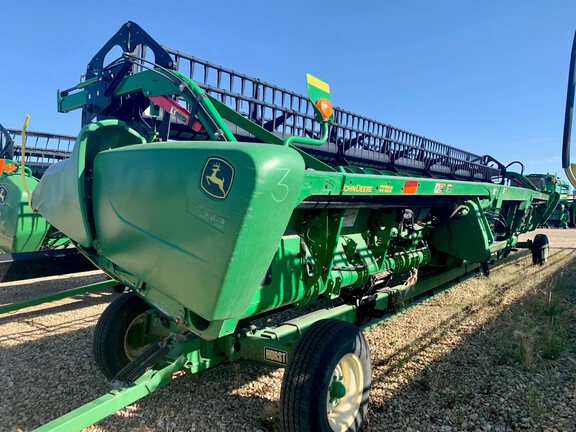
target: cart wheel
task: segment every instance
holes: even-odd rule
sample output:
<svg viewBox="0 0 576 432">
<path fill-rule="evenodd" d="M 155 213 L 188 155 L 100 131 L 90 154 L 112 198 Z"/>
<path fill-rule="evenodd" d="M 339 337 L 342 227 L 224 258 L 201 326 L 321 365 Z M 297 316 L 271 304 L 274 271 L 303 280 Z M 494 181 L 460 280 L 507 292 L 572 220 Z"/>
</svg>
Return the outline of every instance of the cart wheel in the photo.
<svg viewBox="0 0 576 432">
<path fill-rule="evenodd" d="M 490 269 L 488 261 L 481 263 L 482 272 L 485 277 L 489 277 L 490 275 Z"/>
<path fill-rule="evenodd" d="M 281 394 L 282 416 L 283 427 L 286 432 L 313 431 L 359 431 L 366 418 L 371 381 L 371 368 L 369 347 L 361 331 L 353 325 L 343 321 L 331 319 L 316 322 L 306 331 L 296 347 L 293 357 L 286 369 L 283 380 Z"/>
<path fill-rule="evenodd" d="M 548 237 L 544 234 L 537 234 L 534 238 L 532 246 L 532 254 L 533 264 L 542 265 L 547 263 L 549 254 L 549 244 Z"/>
<path fill-rule="evenodd" d="M 153 341 L 148 338 L 145 332 L 147 311 L 153 309 L 147 303 L 131 292 L 116 299 L 107 307 L 97 322 L 93 342 L 93 352 L 96 363 L 103 374 L 109 379 L 114 378 L 118 372 L 145 349 Z"/>
</svg>

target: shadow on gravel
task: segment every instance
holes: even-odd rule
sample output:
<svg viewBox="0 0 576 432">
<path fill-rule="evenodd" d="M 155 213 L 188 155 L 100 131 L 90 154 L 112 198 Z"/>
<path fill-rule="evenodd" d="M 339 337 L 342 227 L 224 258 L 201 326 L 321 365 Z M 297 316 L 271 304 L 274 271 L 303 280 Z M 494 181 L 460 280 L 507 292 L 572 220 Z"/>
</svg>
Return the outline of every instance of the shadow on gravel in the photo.
<svg viewBox="0 0 576 432">
<path fill-rule="evenodd" d="M 470 314 L 479 313 L 473 306 L 467 306 L 459 310 L 443 321 L 439 327 L 432 329 L 413 342 L 418 348 L 416 349 L 421 350 L 433 345 L 466 321 L 470 318 Z M 518 255 L 507 258 L 493 270 L 506 272 L 511 277 L 507 280 L 507 284 L 500 290 L 495 290 L 481 300 L 485 307 L 492 307 L 500 301 L 501 297 L 501 291 L 506 289 L 515 284 L 519 284 L 523 282 L 526 276 L 526 269 L 525 265 L 531 265 L 527 262 L 519 266 L 519 260 L 526 257 L 523 255 Z M 404 351 L 397 351 L 392 354 L 384 358 L 373 360 L 373 366 L 377 367 L 380 366 L 384 368 L 381 372 L 381 375 L 385 375 L 398 366 L 396 364 L 398 359 L 405 356 Z M 576 265 L 576 252 L 571 252 L 570 255 L 559 258 L 558 264 L 564 266 Z M 417 305 L 417 307 L 429 305 L 429 302 L 422 305 Z M 549 258 L 553 259 L 555 254 L 551 254 Z M 481 276 L 476 276 L 488 281 Z M 522 307 L 520 304 L 515 307 Z"/>
<path fill-rule="evenodd" d="M 545 288 L 544 284 L 553 277 L 557 286 L 570 286 L 575 275 L 576 251 L 552 252 L 550 260 L 555 264 L 541 268 L 532 267 L 530 252 L 522 251 L 510 256 L 493 269 L 493 277 L 506 274 L 507 280 L 477 302 L 462 307 L 442 303 L 447 292 L 415 308 L 447 308 L 451 312 L 436 326 L 416 339 L 406 340 L 406 347 L 389 350 L 378 359 L 373 355 L 373 387 L 367 431 L 475 431 L 544 430 L 548 424 L 560 431 L 574 430 L 575 419 L 569 415 L 576 410 L 576 352 L 573 345 L 567 346 L 558 360 L 545 360 L 535 353 L 533 363 L 524 364 L 512 355 L 506 358 L 504 339 L 514 344 L 519 337 L 510 324 Z M 238 363 L 224 365 L 204 373 L 198 384 L 183 376 L 176 378 L 172 384 L 98 423 L 92 430 L 107 431 L 126 430 L 146 432 L 155 431 L 276 431 L 280 408 L 278 401 L 283 371 L 254 364 Z M 1 347 L 0 356 L 0 417 L 7 430 L 34 428 L 106 393 L 110 388 L 95 366 L 91 352 L 93 326 L 8 347 Z M 486 309 L 499 307 L 507 291 L 546 271 L 545 281 L 525 297 L 503 308 L 499 315 L 470 330 L 469 320 L 486 313 Z M 83 299 L 81 304 L 53 308 L 65 310 L 109 301 L 111 294 L 103 294 L 99 297 Z M 439 360 L 429 361 L 436 347 L 443 347 L 451 337 L 458 339 Z M 27 319 L 43 313 L 53 313 L 48 310 L 20 313 L 17 319 Z M 389 343 L 379 332 L 386 324 L 369 332 L 371 338 L 381 337 L 381 343 Z M 60 324 L 70 328 L 83 324 L 82 319 Z M 477 275 L 475 284 L 486 280 Z"/>
<path fill-rule="evenodd" d="M 81 276 L 73 277 L 63 280 L 36 281 L 25 284 L 0 284 L 0 305 L 5 305 L 28 300 L 102 281 L 108 278 L 104 275 L 93 275 L 89 276 Z M 79 294 L 68 298 L 74 302 L 63 304 L 59 304 L 55 302 L 50 302 L 28 308 L 21 309 L 16 311 L 0 314 L 0 325 L 16 320 L 21 321 L 31 319 L 38 317 L 67 312 L 79 309 L 91 307 L 97 304 L 110 302 L 113 298 L 114 291 L 110 288 L 86 294 Z"/>
<path fill-rule="evenodd" d="M 79 330 L 70 331 L 7 347 L 2 347 L 0 351 L 0 430 L 31 430 L 105 394 L 111 389 L 106 379 L 97 369 L 92 356 L 93 325 Z M 237 363 L 224 365 L 203 374 L 200 382 L 195 382 L 184 375 L 177 377 L 169 386 L 154 393 L 129 408 L 128 413 L 117 413 L 100 422 L 98 430 L 122 430 L 162 431 L 189 430 L 194 424 L 197 431 L 226 430 L 243 430 L 237 425 L 238 412 L 252 413 L 245 418 L 247 430 L 261 429 L 268 430 L 273 423 L 266 422 L 277 415 L 278 405 L 262 396 L 276 390 L 279 396 L 279 380 L 275 379 L 278 384 L 276 389 L 270 387 L 269 383 L 257 381 L 264 376 L 282 377 L 279 370 L 258 365 Z M 82 319 L 60 324 L 61 329 L 81 324 L 86 320 Z M 246 387 L 247 396 L 236 394 L 241 387 Z M 152 419 L 145 413 L 153 413 Z M 17 337 L 29 336 L 20 333 Z"/>
<path fill-rule="evenodd" d="M 517 257 L 496 268 L 495 272 L 505 272 L 506 278 L 502 284 L 494 287 L 491 294 L 470 305 L 459 308 L 453 304 L 426 304 L 430 307 L 441 307 L 456 310 L 438 325 L 389 355 L 373 360 L 373 382 L 368 431 L 476 431 L 480 430 L 503 431 L 519 430 L 540 431 L 576 431 L 576 299 L 573 280 L 575 276 L 576 252 L 572 249 L 564 252 L 551 251 L 550 261 L 554 264 L 547 267 L 531 267 L 531 256 Z M 515 286 L 528 283 L 541 272 L 547 274 L 525 296 L 510 304 L 503 304 L 504 295 Z M 501 312 L 469 332 L 470 322 L 499 308 Z M 450 353 L 434 361 L 429 360 L 438 344 L 453 345 L 445 347 Z M 564 298 L 560 305 L 546 295 L 551 286 L 554 299 Z"/>
<path fill-rule="evenodd" d="M 11 346 L 3 346 L 0 352 L 0 386 L 3 390 L 0 394 L 0 416 L 2 423 L 0 430 L 30 430 L 48 421 L 53 417 L 61 415 L 80 403 L 89 401 L 108 390 L 105 381 L 97 376 L 91 356 L 92 328 L 86 327 L 79 330 L 71 331 Z M 64 324 L 69 327 L 79 322 Z M 25 337 L 21 334 L 16 337 Z"/>
<path fill-rule="evenodd" d="M 30 319 L 41 316 L 46 316 L 64 312 L 68 312 L 84 308 L 88 308 L 98 304 L 108 303 L 113 300 L 114 293 L 109 289 L 98 292 L 94 292 L 87 294 L 80 294 L 68 298 L 75 302 L 62 305 L 55 305 L 55 303 L 48 303 L 30 308 L 26 308 L 0 315 L 0 325 L 16 320 L 23 320 Z"/>
</svg>

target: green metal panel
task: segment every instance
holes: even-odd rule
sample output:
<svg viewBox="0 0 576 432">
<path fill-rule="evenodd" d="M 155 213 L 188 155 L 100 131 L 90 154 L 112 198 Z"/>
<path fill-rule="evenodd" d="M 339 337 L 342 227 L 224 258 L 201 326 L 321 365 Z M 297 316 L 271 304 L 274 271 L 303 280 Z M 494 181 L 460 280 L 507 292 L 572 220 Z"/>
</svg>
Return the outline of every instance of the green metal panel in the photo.
<svg viewBox="0 0 576 432">
<path fill-rule="evenodd" d="M 111 261 L 109 269 L 126 269 L 134 278 L 147 282 L 139 292 L 145 297 L 157 290 L 163 293 L 157 306 L 172 316 L 190 317 L 189 322 L 201 329 L 201 320 L 213 321 L 239 317 L 243 315 L 263 278 L 292 212 L 302 183 L 304 164 L 298 153 L 290 148 L 263 145 L 190 142 L 169 142 L 131 146 L 102 152 L 97 155 L 94 166 L 94 221 L 101 254 Z M 219 181 L 223 189 L 212 186 Z"/>
<path fill-rule="evenodd" d="M 78 137 L 77 141 L 70 158 L 48 168 L 38 189 L 32 200 L 33 208 L 50 220 L 55 227 L 64 232 L 82 246 L 87 247 L 92 246 L 92 236 L 90 230 L 86 196 L 91 192 L 86 190 L 86 183 L 91 172 L 94 155 L 100 151 L 121 145 L 135 144 L 145 142 L 136 132 L 126 127 L 123 122 L 116 120 L 107 120 L 90 124 L 83 128 Z"/>
<path fill-rule="evenodd" d="M 443 223 L 432 232 L 430 238 L 430 244 L 435 248 L 441 251 L 466 261 L 477 263 L 482 263 L 486 261 L 490 258 L 490 244 L 495 241 L 485 221 L 483 210 L 479 204 L 473 200 L 468 200 L 457 209 L 454 215 Z"/>
</svg>

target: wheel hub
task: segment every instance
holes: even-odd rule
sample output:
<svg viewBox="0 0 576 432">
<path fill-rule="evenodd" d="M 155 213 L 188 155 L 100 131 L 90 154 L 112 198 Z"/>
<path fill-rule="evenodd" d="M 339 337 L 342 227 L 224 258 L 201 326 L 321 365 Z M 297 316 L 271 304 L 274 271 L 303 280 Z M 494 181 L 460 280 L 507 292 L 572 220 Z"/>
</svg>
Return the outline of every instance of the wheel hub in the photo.
<svg viewBox="0 0 576 432">
<path fill-rule="evenodd" d="M 355 353 L 350 353 L 342 357 L 336 366 L 332 375 L 333 377 L 327 392 L 327 403 L 326 407 L 327 411 L 328 422 L 331 428 L 335 432 L 343 432 L 349 429 L 355 419 L 362 402 L 362 398 L 364 382 L 364 374 L 360 359 Z"/>
<path fill-rule="evenodd" d="M 329 389 L 330 400 L 332 403 L 336 403 L 342 398 L 346 395 L 347 390 L 345 386 L 342 381 L 342 377 L 333 376 L 334 377 Z"/>
</svg>

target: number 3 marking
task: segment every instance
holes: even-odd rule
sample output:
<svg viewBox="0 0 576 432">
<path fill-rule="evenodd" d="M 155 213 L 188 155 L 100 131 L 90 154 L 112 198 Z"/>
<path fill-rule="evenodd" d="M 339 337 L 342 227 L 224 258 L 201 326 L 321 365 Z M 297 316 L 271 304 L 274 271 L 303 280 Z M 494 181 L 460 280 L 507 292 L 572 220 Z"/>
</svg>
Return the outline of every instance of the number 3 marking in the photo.
<svg viewBox="0 0 576 432">
<path fill-rule="evenodd" d="M 277 182 L 278 189 L 271 193 L 272 199 L 278 203 L 284 202 L 288 195 L 290 190 L 289 186 L 282 182 L 286 179 L 286 178 L 290 172 L 290 169 L 278 169 L 278 171 L 283 171 L 285 172 L 281 179 Z"/>
</svg>

